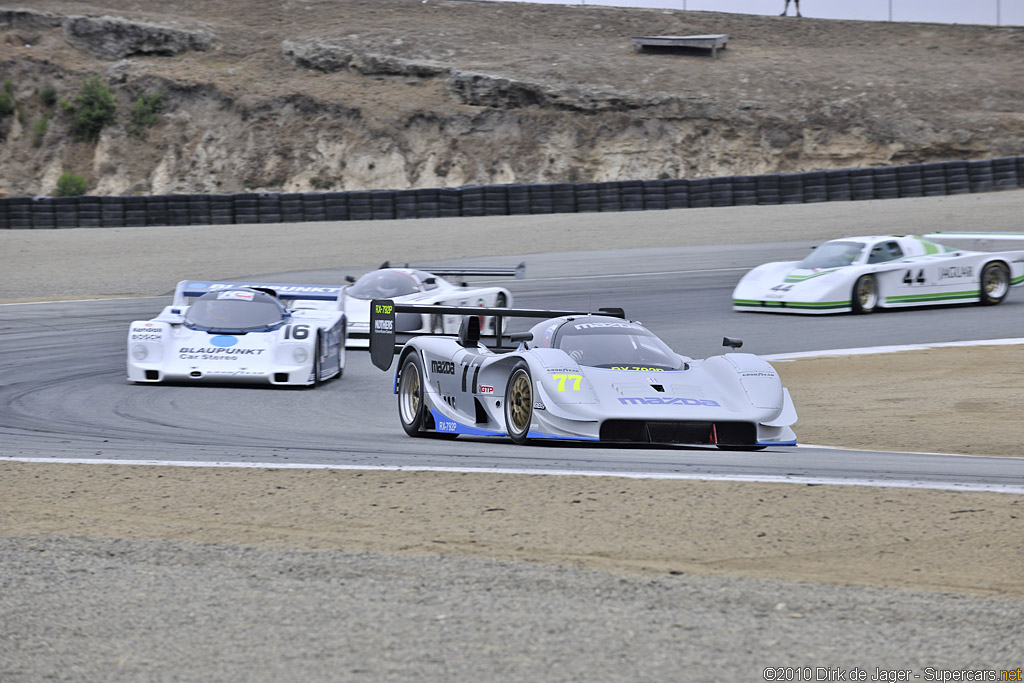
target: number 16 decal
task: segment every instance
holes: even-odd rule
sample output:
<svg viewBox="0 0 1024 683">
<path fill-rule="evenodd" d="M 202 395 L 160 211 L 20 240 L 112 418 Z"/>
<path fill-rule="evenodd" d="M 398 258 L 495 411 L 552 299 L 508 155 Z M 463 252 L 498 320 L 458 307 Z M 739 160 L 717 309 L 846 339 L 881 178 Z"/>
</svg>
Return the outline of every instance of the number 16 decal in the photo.
<svg viewBox="0 0 1024 683">
<path fill-rule="evenodd" d="M 289 339 L 302 340 L 308 338 L 309 334 L 309 326 L 304 324 L 298 325 L 289 325 L 284 327 L 284 339 Z"/>
</svg>

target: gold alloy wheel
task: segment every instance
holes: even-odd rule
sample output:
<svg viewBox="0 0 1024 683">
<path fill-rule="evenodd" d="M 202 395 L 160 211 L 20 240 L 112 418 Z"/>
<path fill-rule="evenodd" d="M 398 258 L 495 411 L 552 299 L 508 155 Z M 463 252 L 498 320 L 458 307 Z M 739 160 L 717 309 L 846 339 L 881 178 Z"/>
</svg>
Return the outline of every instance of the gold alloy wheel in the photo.
<svg viewBox="0 0 1024 683">
<path fill-rule="evenodd" d="M 982 280 L 982 287 L 986 298 L 990 301 L 997 301 L 1002 299 L 1005 295 L 1009 287 L 1008 280 L 1008 276 L 1004 268 L 996 264 L 992 264 L 984 269 Z"/>
<path fill-rule="evenodd" d="M 532 388 L 529 375 L 525 370 L 520 369 L 514 373 L 508 399 L 509 403 L 510 429 L 518 434 L 524 434 L 528 431 L 532 414 Z"/>
</svg>

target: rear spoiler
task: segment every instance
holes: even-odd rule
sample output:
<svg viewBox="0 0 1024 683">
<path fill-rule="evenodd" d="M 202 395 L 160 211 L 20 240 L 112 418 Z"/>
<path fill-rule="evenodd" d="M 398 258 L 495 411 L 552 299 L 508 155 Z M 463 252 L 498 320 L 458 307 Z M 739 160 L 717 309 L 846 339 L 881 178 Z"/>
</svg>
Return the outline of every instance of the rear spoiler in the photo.
<svg viewBox="0 0 1024 683">
<path fill-rule="evenodd" d="M 966 231 L 951 231 L 949 232 L 935 232 L 922 236 L 926 239 L 940 243 L 947 242 L 959 242 L 970 241 L 972 247 L 983 251 L 991 248 L 993 243 L 1006 242 L 1024 241 L 1024 233 L 1014 232 L 994 232 L 980 231 L 976 232 Z"/>
<path fill-rule="evenodd" d="M 338 301 L 343 287 L 333 285 L 266 283 L 256 281 L 240 282 L 183 280 L 178 283 L 174 294 L 173 305 L 178 306 L 188 305 L 188 298 L 195 298 L 212 291 L 240 288 L 271 290 L 281 299 L 327 301 Z"/>
<path fill-rule="evenodd" d="M 496 318 L 495 330 L 503 330 L 503 318 L 554 318 L 566 316 L 581 316 L 594 315 L 594 311 L 568 311 L 525 309 L 470 307 L 416 304 L 396 304 L 390 299 L 373 299 L 370 306 L 370 332 L 369 349 L 373 364 L 384 371 L 389 369 L 395 355 L 409 339 L 418 336 L 430 336 L 425 333 L 400 333 L 396 331 L 396 314 L 436 314 L 459 315 L 466 317 L 492 316 Z M 495 342 L 488 347 L 493 349 L 514 348 L 512 344 L 516 342 L 515 335 L 509 336 L 496 333 L 485 337 Z M 597 314 L 625 319 L 625 314 L 622 308 L 600 308 Z M 404 339 L 398 340 L 400 334 Z"/>
<path fill-rule="evenodd" d="M 459 268 L 424 266 L 416 266 L 417 270 L 422 270 L 441 277 L 474 276 L 513 277 L 517 279 L 525 278 L 526 265 L 524 261 L 513 268 L 483 267 L 469 268 Z M 387 260 L 379 268 L 383 269 L 394 267 Z M 404 267 L 411 267 L 407 263 Z"/>
</svg>

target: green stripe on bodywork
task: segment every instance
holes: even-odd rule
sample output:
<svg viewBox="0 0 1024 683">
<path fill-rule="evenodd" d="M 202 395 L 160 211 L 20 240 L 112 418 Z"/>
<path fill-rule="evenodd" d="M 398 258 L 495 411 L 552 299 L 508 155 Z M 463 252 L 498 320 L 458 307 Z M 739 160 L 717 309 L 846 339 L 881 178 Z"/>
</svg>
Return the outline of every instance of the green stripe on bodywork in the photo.
<svg viewBox="0 0 1024 683">
<path fill-rule="evenodd" d="M 921 243 L 925 250 L 925 255 L 931 255 L 941 253 L 947 253 L 957 251 L 957 249 L 934 243 L 917 236 L 910 236 Z"/>
<path fill-rule="evenodd" d="M 888 297 L 884 300 L 888 303 L 900 303 L 933 302 L 958 299 L 978 298 L 981 295 L 979 290 L 958 292 L 927 294 L 907 295 Z"/>
<path fill-rule="evenodd" d="M 822 310 L 850 307 L 851 301 L 817 302 L 792 302 L 772 301 L 750 300 L 733 300 L 733 306 L 741 306 L 761 308 L 811 309 Z"/>
<path fill-rule="evenodd" d="M 835 268 L 804 276 L 794 275 L 786 275 L 784 282 L 788 283 L 801 282 L 834 272 L 838 269 Z"/>
<path fill-rule="evenodd" d="M 1021 276 L 1014 278 L 1011 279 L 1011 285 L 1014 286 L 1024 283 L 1024 275 L 1021 275 Z"/>
</svg>

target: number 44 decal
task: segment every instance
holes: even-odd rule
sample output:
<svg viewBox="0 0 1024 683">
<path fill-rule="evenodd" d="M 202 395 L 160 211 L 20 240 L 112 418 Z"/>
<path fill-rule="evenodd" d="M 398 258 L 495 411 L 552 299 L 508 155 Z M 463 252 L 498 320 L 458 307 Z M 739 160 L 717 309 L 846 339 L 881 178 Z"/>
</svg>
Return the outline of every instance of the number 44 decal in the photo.
<svg viewBox="0 0 1024 683">
<path fill-rule="evenodd" d="M 919 269 L 916 278 L 913 277 L 913 270 L 907 270 L 902 280 L 905 285 L 912 285 L 916 282 L 918 284 L 926 284 L 926 280 L 923 269 Z"/>
</svg>

